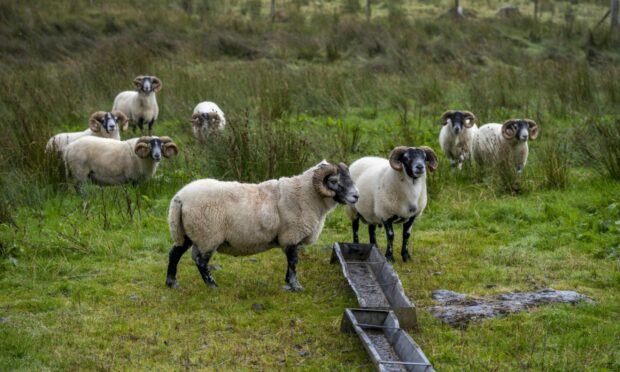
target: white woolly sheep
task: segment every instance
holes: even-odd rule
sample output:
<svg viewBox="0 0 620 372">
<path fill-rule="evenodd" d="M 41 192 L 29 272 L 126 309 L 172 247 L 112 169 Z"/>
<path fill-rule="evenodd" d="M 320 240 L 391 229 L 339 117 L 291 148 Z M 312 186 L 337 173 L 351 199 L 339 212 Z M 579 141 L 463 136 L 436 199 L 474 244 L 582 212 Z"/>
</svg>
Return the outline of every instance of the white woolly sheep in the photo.
<svg viewBox="0 0 620 372">
<path fill-rule="evenodd" d="M 521 172 L 524 168 L 526 164 L 529 152 L 528 143 L 528 138 L 536 139 L 539 133 L 539 127 L 533 120 L 527 119 L 510 119 L 503 124 L 493 123 L 483 125 L 478 130 L 474 140 L 473 152 L 476 162 L 480 165 L 487 165 L 496 164 L 503 159 L 513 159 L 517 172 Z"/>
<path fill-rule="evenodd" d="M 196 138 L 203 141 L 209 133 L 220 131 L 224 129 L 226 122 L 223 112 L 216 103 L 205 101 L 200 103 L 195 108 L 191 120 L 193 127 L 193 133 Z"/>
<path fill-rule="evenodd" d="M 193 258 L 205 284 L 212 287 L 218 286 L 209 272 L 208 263 L 213 253 L 218 252 L 235 256 L 253 255 L 280 246 L 287 256 L 286 290 L 298 291 L 303 289 L 297 278 L 298 250 L 305 244 L 311 244 L 320 236 L 327 214 L 338 204 L 352 204 L 358 200 L 358 192 L 344 163 L 337 166 L 323 162 L 296 176 L 270 180 L 257 184 L 247 184 L 235 182 L 224 182 L 213 179 L 197 180 L 183 187 L 171 200 L 168 218 L 169 227 L 174 244 L 169 254 L 166 285 L 172 288 L 177 286 L 176 277 L 178 261 L 187 250 L 193 244 Z"/>
<path fill-rule="evenodd" d="M 103 185 L 114 185 L 126 183 L 138 184 L 147 180 L 153 176 L 161 159 L 162 154 L 167 158 L 177 155 L 179 147 L 168 137 L 143 137 L 120 141 L 95 137 L 84 137 L 72 143 L 65 149 L 64 160 L 68 178 L 72 177 L 77 180 L 76 190 L 82 194 L 82 185 L 88 177 L 95 183 Z"/>
<path fill-rule="evenodd" d="M 148 123 L 148 129 L 147 134 L 151 136 L 153 124 L 157 118 L 159 110 L 156 98 L 156 93 L 160 91 L 162 87 L 162 83 L 160 79 L 154 76 L 139 76 L 134 79 L 133 83 L 138 91 L 123 91 L 116 96 L 113 105 L 113 110 L 119 110 L 126 114 L 129 119 L 132 123 L 134 132 L 137 125 L 142 133 L 144 135 L 144 123 Z"/>
<path fill-rule="evenodd" d="M 97 111 L 90 116 L 89 123 L 89 128 L 84 131 L 80 132 L 61 133 L 54 136 L 47 142 L 46 149 L 47 153 L 55 150 L 62 153 L 69 144 L 83 137 L 92 136 L 114 139 L 120 141 L 120 130 L 126 131 L 128 127 L 128 118 L 122 112 L 118 111 L 107 112 L 101 111 Z"/>
<path fill-rule="evenodd" d="M 375 231 L 378 224 L 385 227 L 388 241 L 385 257 L 390 261 L 394 261 L 392 249 L 394 240 L 393 223 L 404 223 L 401 255 L 405 263 L 410 259 L 407 247 L 409 237 L 414 220 L 421 215 L 427 205 L 427 195 L 425 162 L 431 172 L 438 167 L 437 157 L 433 150 L 427 146 L 415 147 L 408 147 L 400 146 L 393 149 L 388 160 L 380 157 L 365 157 L 357 160 L 351 164 L 350 169 L 352 179 L 359 188 L 360 196 L 357 204 L 344 208 L 352 222 L 353 238 L 354 244 L 359 242 L 358 232 L 360 219 L 368 225 L 370 244 L 376 244 L 376 238 Z"/>
<path fill-rule="evenodd" d="M 474 136 L 478 128 L 475 124 L 476 118 L 474 114 L 468 111 L 459 111 L 451 110 L 443 113 L 441 119 L 442 128 L 439 135 L 439 143 L 441 148 L 449 159 L 452 167 L 458 166 L 459 171 L 462 167 L 462 163 L 470 158 L 472 150 Z"/>
</svg>

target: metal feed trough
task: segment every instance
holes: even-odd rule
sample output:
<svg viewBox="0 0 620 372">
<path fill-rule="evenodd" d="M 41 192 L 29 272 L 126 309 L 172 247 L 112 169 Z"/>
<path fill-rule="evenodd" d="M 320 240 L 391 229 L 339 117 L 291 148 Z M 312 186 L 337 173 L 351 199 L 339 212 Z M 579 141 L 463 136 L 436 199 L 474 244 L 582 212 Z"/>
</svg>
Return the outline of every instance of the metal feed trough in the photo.
<svg viewBox="0 0 620 372">
<path fill-rule="evenodd" d="M 431 372 L 435 370 L 420 348 L 404 330 L 400 328 L 399 323 L 393 312 L 388 310 L 358 309 L 345 309 L 341 324 L 341 331 L 347 333 L 357 333 L 378 371 L 400 371 Z"/>
<path fill-rule="evenodd" d="M 415 306 L 406 296 L 398 275 L 375 245 L 367 244 L 334 243 L 331 264 L 339 261 L 344 275 L 357 298 L 360 307 L 375 309 L 392 309 L 403 328 L 409 329 L 417 327 Z"/>
</svg>

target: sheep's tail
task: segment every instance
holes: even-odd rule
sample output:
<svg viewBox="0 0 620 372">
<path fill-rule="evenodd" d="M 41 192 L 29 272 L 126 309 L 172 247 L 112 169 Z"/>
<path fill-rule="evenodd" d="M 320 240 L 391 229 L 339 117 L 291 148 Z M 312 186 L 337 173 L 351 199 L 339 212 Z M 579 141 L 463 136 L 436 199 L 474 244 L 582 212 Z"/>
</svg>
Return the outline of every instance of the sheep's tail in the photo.
<svg viewBox="0 0 620 372">
<path fill-rule="evenodd" d="M 185 240 L 185 230 L 183 226 L 182 217 L 182 202 L 179 196 L 175 195 L 172 199 L 170 204 L 168 216 L 168 220 L 170 232 L 173 241 L 175 246 L 180 246 L 184 244 Z"/>
</svg>

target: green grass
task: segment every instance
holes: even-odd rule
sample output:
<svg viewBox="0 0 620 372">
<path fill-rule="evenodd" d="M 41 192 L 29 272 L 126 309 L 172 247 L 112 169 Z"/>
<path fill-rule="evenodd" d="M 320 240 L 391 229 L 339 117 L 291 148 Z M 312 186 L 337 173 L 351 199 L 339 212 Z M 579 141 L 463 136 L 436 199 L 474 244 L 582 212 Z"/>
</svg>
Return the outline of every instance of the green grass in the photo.
<svg viewBox="0 0 620 372">
<path fill-rule="evenodd" d="M 185 14 L 183 2 L 153 1 L 147 13 L 141 1 L 76 1 L 31 5 L 0 0 L 0 131 L 5 134 L 0 162 L 0 370 L 113 369 L 248 369 L 369 370 L 372 365 L 357 338 L 338 331 L 343 309 L 357 304 L 337 265 L 328 265 L 333 242 L 351 240 L 350 224 L 341 207 L 328 217 L 323 234 L 300 257 L 299 277 L 306 291 L 294 294 L 283 291 L 286 257 L 278 250 L 243 258 L 215 255 L 217 290 L 205 287 L 188 254 L 179 265 L 180 290 L 169 290 L 164 283 L 170 241 L 166 220 L 169 199 L 183 184 L 204 177 L 253 181 L 294 174 L 322 160 L 350 162 L 365 155 L 386 156 L 395 145 L 429 145 L 439 153 L 440 167 L 429 179 L 429 206 L 415 226 L 411 241 L 412 263 L 395 263 L 408 296 L 417 304 L 420 329 L 412 334 L 438 370 L 619 370 L 620 362 L 620 185 L 617 181 L 617 117 L 620 112 L 618 51 L 612 47 L 603 26 L 589 33 L 609 1 L 555 2 L 555 13 L 546 9 L 537 25 L 531 19 L 499 20 L 493 16 L 500 1 L 463 1 L 477 16 L 462 22 L 437 18 L 453 3 L 442 1 L 376 3 L 370 25 L 361 14 L 344 14 L 341 2 L 290 1 L 281 6 L 290 21 L 271 24 L 266 1 L 193 1 L 193 14 Z M 57 160 L 44 156 L 44 144 L 54 132 L 83 130 L 92 111 L 110 108 L 114 95 L 130 87 L 134 76 L 145 73 L 160 76 L 164 86 L 157 98 L 162 112 L 154 133 L 171 136 L 182 150 L 177 158 L 163 160 L 155 178 L 138 187 L 86 187 L 87 197 L 80 197 L 65 183 Z M 531 117 L 541 126 L 540 138 L 530 143 L 530 156 L 515 193 L 498 173 L 466 165 L 461 173 L 451 170 L 437 143 L 439 114 L 449 108 L 471 109 L 482 122 L 500 122 L 511 117 Z M 545 288 L 575 290 L 596 300 L 593 304 L 544 306 L 529 312 L 474 324 L 462 331 L 441 324 L 424 310 L 433 304 L 430 291 L 442 288 L 477 295 Z M 197 145 L 188 122 L 192 107 L 201 100 L 215 100 L 225 111 L 230 124 L 223 135 Z M 590 126 L 600 123 L 600 136 L 588 136 Z M 525 14 L 531 13 L 531 2 L 520 3 Z M 385 233 L 379 229 L 379 245 L 385 247 Z M 398 251 L 401 233 L 396 227 Z"/>
</svg>

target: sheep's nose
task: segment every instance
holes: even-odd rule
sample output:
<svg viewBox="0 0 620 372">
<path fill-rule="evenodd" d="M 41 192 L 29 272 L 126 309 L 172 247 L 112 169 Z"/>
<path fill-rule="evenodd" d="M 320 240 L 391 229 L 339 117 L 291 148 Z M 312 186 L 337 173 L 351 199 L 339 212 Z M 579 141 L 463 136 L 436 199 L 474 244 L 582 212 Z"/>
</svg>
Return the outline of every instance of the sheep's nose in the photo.
<svg viewBox="0 0 620 372">
<path fill-rule="evenodd" d="M 357 202 L 359 198 L 359 194 L 354 194 L 353 193 L 352 198 L 354 201 L 355 202 Z"/>
<path fill-rule="evenodd" d="M 415 167 L 415 170 L 419 172 L 424 170 L 425 166 L 421 164 L 417 164 Z"/>
</svg>

